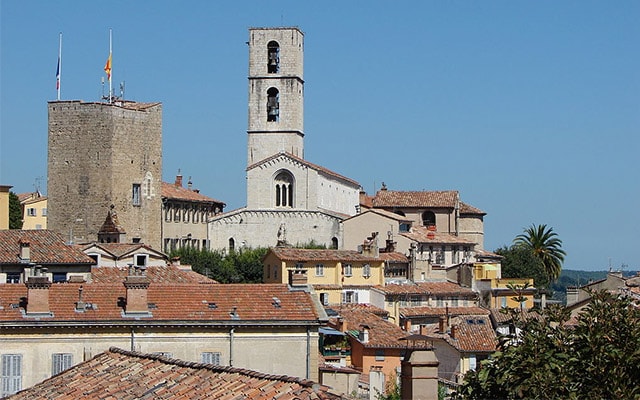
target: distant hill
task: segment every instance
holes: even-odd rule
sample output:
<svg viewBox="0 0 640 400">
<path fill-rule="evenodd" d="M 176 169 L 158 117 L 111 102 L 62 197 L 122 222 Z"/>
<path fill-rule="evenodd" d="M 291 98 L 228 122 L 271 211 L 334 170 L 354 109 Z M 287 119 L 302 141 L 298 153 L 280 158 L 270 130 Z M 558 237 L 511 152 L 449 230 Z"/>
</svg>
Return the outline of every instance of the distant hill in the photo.
<svg viewBox="0 0 640 400">
<path fill-rule="evenodd" d="M 560 276 L 557 281 L 552 284 L 550 288 L 554 291 L 553 298 L 555 300 L 561 300 L 564 304 L 566 301 L 566 288 L 569 286 L 582 286 L 594 281 L 605 279 L 608 272 L 607 270 L 597 271 L 567 270 L 562 269 Z M 623 271 L 623 276 L 635 276 L 639 271 Z"/>
</svg>

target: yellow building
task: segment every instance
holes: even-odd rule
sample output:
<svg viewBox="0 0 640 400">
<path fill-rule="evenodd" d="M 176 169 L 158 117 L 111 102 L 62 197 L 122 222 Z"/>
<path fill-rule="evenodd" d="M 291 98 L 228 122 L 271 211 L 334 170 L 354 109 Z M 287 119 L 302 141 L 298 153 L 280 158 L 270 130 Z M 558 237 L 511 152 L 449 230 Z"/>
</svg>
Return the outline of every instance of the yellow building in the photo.
<svg viewBox="0 0 640 400">
<path fill-rule="evenodd" d="M 473 276 L 476 288 L 481 293 L 482 299 L 482 303 L 489 308 L 499 308 L 506 307 L 531 309 L 534 305 L 534 295 L 536 291 L 533 278 L 501 278 L 501 262 L 479 262 L 473 264 Z M 525 299 L 522 304 L 514 299 L 521 296 Z"/>
<path fill-rule="evenodd" d="M 9 196 L 10 190 L 12 186 L 4 185 L 0 185 L 0 229 L 9 229 Z"/>
<path fill-rule="evenodd" d="M 312 286 L 323 304 L 359 303 L 370 303 L 370 288 L 379 285 L 384 285 L 385 277 L 385 267 L 398 257 L 405 257 L 398 253 L 378 253 L 377 248 L 369 253 L 365 249 L 362 253 L 350 250 L 300 249 L 281 247 L 274 247 L 268 252 L 263 261 L 263 282 L 268 283 L 305 283 Z"/>
<path fill-rule="evenodd" d="M 42 195 L 37 191 L 35 192 L 19 194 L 18 196 L 21 205 L 23 217 L 23 224 L 22 229 L 24 230 L 47 229 L 47 197 Z"/>
</svg>

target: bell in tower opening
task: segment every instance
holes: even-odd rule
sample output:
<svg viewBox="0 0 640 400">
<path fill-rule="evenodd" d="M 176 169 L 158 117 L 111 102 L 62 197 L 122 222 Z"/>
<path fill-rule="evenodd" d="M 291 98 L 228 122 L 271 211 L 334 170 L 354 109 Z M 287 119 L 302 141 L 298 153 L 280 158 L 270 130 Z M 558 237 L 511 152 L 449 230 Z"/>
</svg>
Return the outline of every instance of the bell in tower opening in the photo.
<svg viewBox="0 0 640 400">
<path fill-rule="evenodd" d="M 277 122 L 279 118 L 279 91 L 275 88 L 271 87 L 267 92 L 268 96 L 267 101 L 267 121 L 273 122 Z"/>
<path fill-rule="evenodd" d="M 279 73 L 279 55 L 280 49 L 278 43 L 274 41 L 270 41 L 267 46 L 268 48 L 268 73 Z"/>
</svg>

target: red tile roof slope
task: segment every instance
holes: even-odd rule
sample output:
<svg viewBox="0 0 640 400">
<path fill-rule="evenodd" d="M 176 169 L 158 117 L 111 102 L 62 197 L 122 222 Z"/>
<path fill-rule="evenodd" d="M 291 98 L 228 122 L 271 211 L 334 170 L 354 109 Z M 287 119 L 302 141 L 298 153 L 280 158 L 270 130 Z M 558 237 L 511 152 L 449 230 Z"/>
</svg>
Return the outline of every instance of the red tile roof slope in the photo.
<svg viewBox="0 0 640 400">
<path fill-rule="evenodd" d="M 303 249 L 283 247 L 275 247 L 270 250 L 281 260 L 286 261 L 360 261 L 365 262 L 380 261 L 380 258 L 364 255 L 354 250 L 342 250 L 320 249 Z"/>
<path fill-rule="evenodd" d="M 80 245 L 80 249 L 84 251 L 94 246 L 99 247 L 117 257 L 120 257 L 126 254 L 130 254 L 130 253 L 139 249 L 144 249 L 151 252 L 162 254 L 164 253 L 154 249 L 150 246 L 145 244 L 139 243 L 88 243 L 90 244 Z"/>
<path fill-rule="evenodd" d="M 448 343 L 458 350 L 464 352 L 492 352 L 496 350 L 497 343 L 497 337 L 490 320 L 488 316 L 484 315 L 480 316 L 460 316 L 452 319 L 451 326 L 456 326 L 457 331 L 453 339 L 450 334 L 429 334 L 426 336 L 444 339 Z"/>
<path fill-rule="evenodd" d="M 400 235 L 408 238 L 414 241 L 421 243 L 444 244 L 451 244 L 474 245 L 475 242 L 461 237 L 446 233 L 431 231 L 425 226 L 412 226 L 410 232 L 399 232 Z"/>
<path fill-rule="evenodd" d="M 94 264 L 93 259 L 75 247 L 66 244 L 64 238 L 58 233 L 48 230 L 0 230 L 0 264 L 15 264 L 20 263 L 20 241 L 30 242 L 30 262 L 38 264 L 85 264 L 90 265 Z"/>
<path fill-rule="evenodd" d="M 469 214 L 486 215 L 486 212 L 483 211 L 466 203 L 462 202 L 460 202 L 460 214 Z"/>
<path fill-rule="evenodd" d="M 173 266 L 168 266 L 164 267 L 147 267 L 146 274 L 151 282 L 171 284 L 172 283 L 217 283 L 217 281 L 208 278 L 194 271 L 180 268 Z M 123 282 L 128 274 L 128 267 L 97 267 L 93 266 L 91 271 L 93 283 L 118 283 Z"/>
<path fill-rule="evenodd" d="M 376 194 L 373 200 L 373 207 L 427 207 L 450 208 L 455 207 L 458 196 L 458 191 L 401 191 L 379 190 Z"/>
<path fill-rule="evenodd" d="M 221 201 L 217 200 L 199 193 L 199 192 L 186 188 L 177 186 L 174 184 L 162 182 L 161 191 L 163 197 L 173 199 L 186 200 L 194 202 L 213 203 L 218 203 L 224 205 L 226 204 Z"/>
<path fill-rule="evenodd" d="M 427 317 L 446 316 L 447 314 L 451 316 L 470 315 L 487 315 L 491 312 L 486 309 L 479 307 L 434 307 L 420 306 L 418 307 L 406 307 L 400 309 L 400 314 L 404 317 Z"/>
<path fill-rule="evenodd" d="M 216 399 L 221 400 L 244 399 L 277 399 L 281 400 L 310 399 L 330 400 L 348 398 L 333 391 L 328 387 L 304 379 L 280 375 L 271 375 L 245 369 L 169 359 L 161 356 L 127 351 L 112 347 L 107 351 L 79 364 L 28 389 L 7 398 L 12 400 L 42 398 L 53 400 L 86 398 L 127 400 L 132 399 Z"/>
<path fill-rule="evenodd" d="M 229 322 L 281 321 L 285 322 L 316 321 L 319 317 L 309 294 L 301 291 L 290 291 L 285 284 L 240 284 L 150 283 L 148 290 L 148 303 L 153 304 L 149 311 L 153 316 L 141 319 L 150 323 L 166 323 L 178 321 L 196 321 L 204 323 Z M 126 290 L 123 283 L 55 283 L 50 286 L 49 303 L 53 317 L 47 318 L 46 322 L 93 323 L 99 324 L 111 321 L 128 321 L 132 319 L 122 315 L 121 298 L 126 298 Z M 0 325 L 4 322 L 11 324 L 29 324 L 33 319 L 24 318 L 22 307 L 14 308 L 11 304 L 19 304 L 22 297 L 27 297 L 27 287 L 22 284 L 0 284 Z M 82 300 L 86 303 L 90 303 L 95 306 L 82 312 L 75 312 L 75 304 L 78 300 L 80 287 L 83 287 Z M 234 307 L 238 316 L 237 320 L 231 317 Z M 274 298 L 280 300 L 278 305 Z"/>
<path fill-rule="evenodd" d="M 469 288 L 463 287 L 456 283 L 445 281 L 434 281 L 432 282 L 420 282 L 416 284 L 388 284 L 384 286 L 376 286 L 376 289 L 386 294 L 427 294 L 450 295 L 469 297 L 475 297 L 476 293 Z"/>
<path fill-rule="evenodd" d="M 406 347 L 407 343 L 401 339 L 407 338 L 408 334 L 393 323 L 384 320 L 378 316 L 370 312 L 360 309 L 341 309 L 338 314 L 347 322 L 348 330 L 362 330 L 362 326 L 365 325 L 369 327 L 369 339 L 367 343 L 362 343 L 364 347 L 375 348 L 399 348 Z"/>
</svg>

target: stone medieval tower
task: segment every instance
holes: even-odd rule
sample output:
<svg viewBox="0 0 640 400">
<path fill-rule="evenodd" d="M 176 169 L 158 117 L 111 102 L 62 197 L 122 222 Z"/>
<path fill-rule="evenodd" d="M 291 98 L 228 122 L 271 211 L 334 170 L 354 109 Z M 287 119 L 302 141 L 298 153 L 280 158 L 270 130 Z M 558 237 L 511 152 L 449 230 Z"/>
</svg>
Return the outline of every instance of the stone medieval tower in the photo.
<svg viewBox="0 0 640 400">
<path fill-rule="evenodd" d="M 80 101 L 53 101 L 48 103 L 48 227 L 77 242 L 97 241 L 97 234 L 109 213 L 116 213 L 118 221 L 125 232 L 127 242 L 141 242 L 161 250 L 161 184 L 162 162 L 162 107 L 160 103 L 140 103 L 125 101 L 117 101 L 113 103 L 87 103 Z"/>
<path fill-rule="evenodd" d="M 304 42 L 303 33 L 297 28 L 251 28 L 249 42 L 249 79 L 248 166 L 281 152 L 286 152 L 304 159 L 303 144 L 303 101 L 304 97 L 303 64 Z"/>
</svg>

